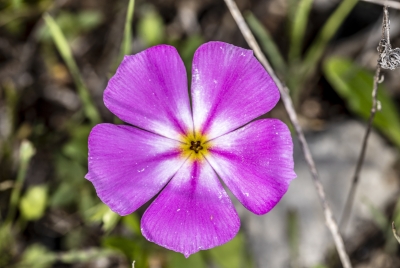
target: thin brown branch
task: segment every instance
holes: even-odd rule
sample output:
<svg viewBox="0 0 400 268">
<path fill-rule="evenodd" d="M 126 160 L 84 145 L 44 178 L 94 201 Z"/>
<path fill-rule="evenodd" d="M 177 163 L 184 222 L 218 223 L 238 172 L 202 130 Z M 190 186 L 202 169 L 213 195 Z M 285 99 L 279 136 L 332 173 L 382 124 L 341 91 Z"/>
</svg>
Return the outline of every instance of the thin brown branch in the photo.
<svg viewBox="0 0 400 268">
<path fill-rule="evenodd" d="M 386 40 L 389 45 L 390 43 L 390 24 L 389 17 L 388 8 L 389 7 L 385 6 L 383 8 L 383 17 L 382 34 L 382 39 Z"/>
<path fill-rule="evenodd" d="M 373 92 L 373 105 L 368 122 L 367 128 L 363 140 L 361 150 L 357 163 L 354 175 L 353 176 L 351 187 L 346 200 L 340 223 L 340 228 L 343 232 L 346 227 L 352 208 L 354 200 L 355 194 L 359 179 L 360 173 L 365 157 L 368 139 L 371 131 L 372 127 L 373 120 L 376 113 L 377 102 L 376 98 L 376 94 L 378 86 L 380 72 L 381 68 L 378 64 L 374 77 Z"/>
<path fill-rule="evenodd" d="M 343 240 L 339 232 L 338 226 L 333 216 L 332 210 L 328 204 L 323 186 L 320 180 L 314 161 L 300 125 L 291 99 L 289 93 L 289 89 L 278 79 L 268 61 L 265 57 L 253 35 L 238 8 L 234 0 L 224 0 L 248 44 L 253 49 L 254 53 L 273 79 L 280 91 L 282 100 L 291 121 L 295 129 L 303 151 L 304 156 L 311 172 L 313 180 L 315 186 L 323 208 L 326 224 L 332 235 L 341 261 L 344 268 L 351 268 L 352 266 L 349 258 L 346 252 Z"/>
<path fill-rule="evenodd" d="M 378 85 L 380 81 L 380 77 L 381 67 L 379 61 L 378 62 L 374 77 L 372 95 L 372 105 L 367 127 L 363 140 L 361 149 L 357 163 L 355 171 L 353 176 L 350 190 L 346 200 L 340 223 L 341 230 L 345 230 L 352 208 L 356 191 L 357 186 L 359 181 L 360 173 L 364 162 L 368 141 L 371 131 L 373 123 L 374 118 L 377 111 L 378 103 L 377 97 Z M 381 44 L 385 43 L 390 45 L 389 30 L 389 17 L 386 5 L 383 9 L 384 13 L 382 27 L 382 39 L 378 48 L 381 57 L 383 49 L 382 50 Z M 382 42 L 383 39 L 386 42 Z"/>
<path fill-rule="evenodd" d="M 383 6 L 387 6 L 394 9 L 400 9 L 400 2 L 395 1 L 391 0 L 363 0 L 361 1 L 368 2 L 381 5 Z"/>
</svg>

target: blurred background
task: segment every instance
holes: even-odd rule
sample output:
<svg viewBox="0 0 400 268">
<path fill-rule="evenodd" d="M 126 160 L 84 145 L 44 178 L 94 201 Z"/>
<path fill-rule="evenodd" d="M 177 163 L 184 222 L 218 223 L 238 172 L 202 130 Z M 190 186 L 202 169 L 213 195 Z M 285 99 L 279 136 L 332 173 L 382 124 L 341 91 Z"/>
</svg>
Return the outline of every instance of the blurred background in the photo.
<svg viewBox="0 0 400 268">
<path fill-rule="evenodd" d="M 332 239 L 324 224 L 323 212 L 294 134 L 296 172 L 298 176 L 283 199 L 271 213 L 263 216 L 252 215 L 236 202 L 242 221 L 241 231 L 232 241 L 220 247 L 197 253 L 186 259 L 180 254 L 167 250 L 145 240 L 140 233 L 140 219 L 147 205 L 127 217 L 119 217 L 100 202 L 90 182 L 84 179 L 87 169 L 87 137 L 92 127 L 99 122 L 123 123 L 104 107 L 102 95 L 108 80 L 114 73 L 124 54 L 134 54 L 156 44 L 165 43 L 176 46 L 190 74 L 192 56 L 198 46 L 207 41 L 218 40 L 249 48 L 223 1 L 207 0 L 114 0 L 1 0 L 0 5 L 0 267 L 131 267 L 134 260 L 136 267 L 189 267 L 193 268 L 246 267 L 341 267 Z M 391 229 L 392 220 L 400 226 L 399 178 L 400 170 L 398 150 L 400 146 L 400 70 L 386 71 L 378 93 L 381 109 L 376 116 L 364 166 L 350 217 L 341 217 L 347 197 L 372 103 L 371 96 L 374 72 L 378 57 L 376 48 L 381 37 L 382 6 L 355 0 L 237 0 L 238 5 L 278 76 L 289 86 L 296 109 L 313 153 L 337 221 L 342 221 L 341 228 L 354 268 L 400 267 L 400 251 Z M 391 41 L 393 47 L 399 47 L 400 17 L 396 9 L 389 9 L 391 22 Z M 290 124 L 283 106 L 280 102 L 267 116 L 278 118 Z"/>
</svg>

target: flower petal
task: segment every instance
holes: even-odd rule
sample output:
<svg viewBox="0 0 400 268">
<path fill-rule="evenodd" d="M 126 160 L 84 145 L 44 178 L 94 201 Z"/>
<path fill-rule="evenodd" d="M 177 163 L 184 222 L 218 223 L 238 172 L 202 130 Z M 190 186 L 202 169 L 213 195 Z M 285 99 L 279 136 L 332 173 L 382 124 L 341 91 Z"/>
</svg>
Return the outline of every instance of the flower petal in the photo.
<svg viewBox="0 0 400 268">
<path fill-rule="evenodd" d="M 154 242 L 166 248 L 183 253 L 186 257 L 200 250 L 208 249 L 225 243 L 232 239 L 238 231 L 240 226 L 240 220 L 231 201 L 211 167 L 204 159 L 202 162 L 188 160 L 177 173 L 170 182 L 153 203 L 152 203 L 143 216 L 141 222 L 143 235 L 150 241 Z"/>
<path fill-rule="evenodd" d="M 286 125 L 277 119 L 264 119 L 252 122 L 244 127 L 211 141 L 210 154 L 206 157 L 211 165 L 228 187 L 244 206 L 255 214 L 264 214 L 271 210 L 279 201 L 286 192 L 288 188 L 290 181 L 295 178 L 293 156 L 293 145 L 290 132 Z"/>
<path fill-rule="evenodd" d="M 128 126 L 120 126 L 109 124 L 99 124 L 92 129 L 89 138 L 89 171 L 85 178 L 92 182 L 100 199 L 114 211 L 121 215 L 126 215 L 131 213 L 153 197 L 159 192 L 182 165 L 185 161 L 180 154 L 179 148 L 180 142 L 160 136 L 143 130 Z"/>
<path fill-rule="evenodd" d="M 195 130 L 205 134 L 210 139 L 220 136 L 246 124 L 253 119 L 269 111 L 275 106 L 279 99 L 279 92 L 275 84 L 270 76 L 253 55 L 252 51 L 221 42 L 209 42 L 199 47 L 194 56 L 192 70 L 192 83 L 191 90 L 193 110 L 193 117 Z"/>
<path fill-rule="evenodd" d="M 104 93 L 104 102 L 107 108 L 121 119 L 126 122 L 152 132 L 174 139 L 178 139 L 180 135 L 192 130 L 192 119 L 188 94 L 186 69 L 178 53 L 174 47 L 166 45 L 160 45 L 151 48 L 132 56 L 126 56 L 119 67 L 116 73 L 110 80 Z"/>
</svg>

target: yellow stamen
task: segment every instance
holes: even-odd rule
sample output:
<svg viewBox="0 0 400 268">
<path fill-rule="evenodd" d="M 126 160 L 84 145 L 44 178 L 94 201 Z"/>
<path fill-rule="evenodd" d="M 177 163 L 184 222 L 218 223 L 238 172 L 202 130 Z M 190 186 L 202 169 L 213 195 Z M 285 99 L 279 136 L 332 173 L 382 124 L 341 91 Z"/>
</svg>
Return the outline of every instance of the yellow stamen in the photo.
<svg viewBox="0 0 400 268">
<path fill-rule="evenodd" d="M 187 135 L 182 137 L 181 139 L 183 143 L 181 147 L 182 152 L 182 156 L 185 158 L 189 158 L 189 160 L 194 161 L 203 161 L 205 156 L 209 153 L 208 149 L 210 148 L 211 144 L 207 140 L 205 136 L 199 133 L 191 133 Z"/>
</svg>

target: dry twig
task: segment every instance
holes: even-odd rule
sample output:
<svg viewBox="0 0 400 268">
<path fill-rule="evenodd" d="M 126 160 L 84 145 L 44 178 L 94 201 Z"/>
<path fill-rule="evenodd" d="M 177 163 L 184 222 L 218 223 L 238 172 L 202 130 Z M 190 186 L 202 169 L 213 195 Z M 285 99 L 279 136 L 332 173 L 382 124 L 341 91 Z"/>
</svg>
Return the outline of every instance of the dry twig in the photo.
<svg viewBox="0 0 400 268">
<path fill-rule="evenodd" d="M 368 2 L 381 5 L 390 7 L 396 9 L 400 9 L 400 2 L 391 0 L 363 0 L 361 1 Z"/>
<path fill-rule="evenodd" d="M 382 30 L 382 38 L 380 41 L 378 48 L 379 56 L 378 65 L 383 69 L 388 69 L 393 70 L 400 66 L 400 48 L 392 49 L 390 42 L 390 23 L 388 11 L 387 6 L 384 6 L 383 10 L 384 12 Z"/>
<path fill-rule="evenodd" d="M 332 235 L 341 261 L 344 268 L 351 268 L 352 266 L 349 258 L 346 252 L 343 240 L 339 232 L 339 229 L 335 220 L 331 209 L 327 202 L 324 189 L 319 177 L 318 173 L 309 148 L 304 136 L 302 129 L 298 121 L 296 112 L 289 94 L 289 89 L 278 79 L 269 63 L 262 52 L 258 44 L 245 21 L 234 0 L 224 0 L 248 44 L 253 49 L 254 53 L 273 79 L 280 91 L 282 100 L 291 121 L 295 129 L 303 151 L 306 160 L 312 175 L 313 181 L 315 186 L 323 208 L 326 222 L 326 224 Z"/>
<path fill-rule="evenodd" d="M 353 177 L 351 187 L 348 195 L 346 201 L 344 209 L 342 215 L 340 225 L 342 230 L 345 230 L 346 225 L 351 212 L 354 200 L 355 194 L 356 189 L 358 184 L 360 173 L 365 157 L 368 139 L 371 131 L 373 122 L 375 115 L 378 110 L 378 104 L 377 95 L 378 85 L 381 79 L 380 76 L 381 68 L 385 68 L 383 64 L 388 64 L 385 60 L 387 56 L 386 52 L 388 47 L 390 49 L 389 22 L 389 18 L 388 11 L 386 6 L 384 6 L 383 11 L 382 34 L 382 38 L 377 49 L 379 53 L 379 58 L 377 66 L 374 77 L 373 89 L 372 94 L 372 106 L 368 123 L 366 131 L 363 140 L 361 150 Z"/>
<path fill-rule="evenodd" d="M 397 233 L 397 232 L 394 221 L 392 223 L 392 231 L 394 236 L 400 245 L 400 237 Z"/>
</svg>

